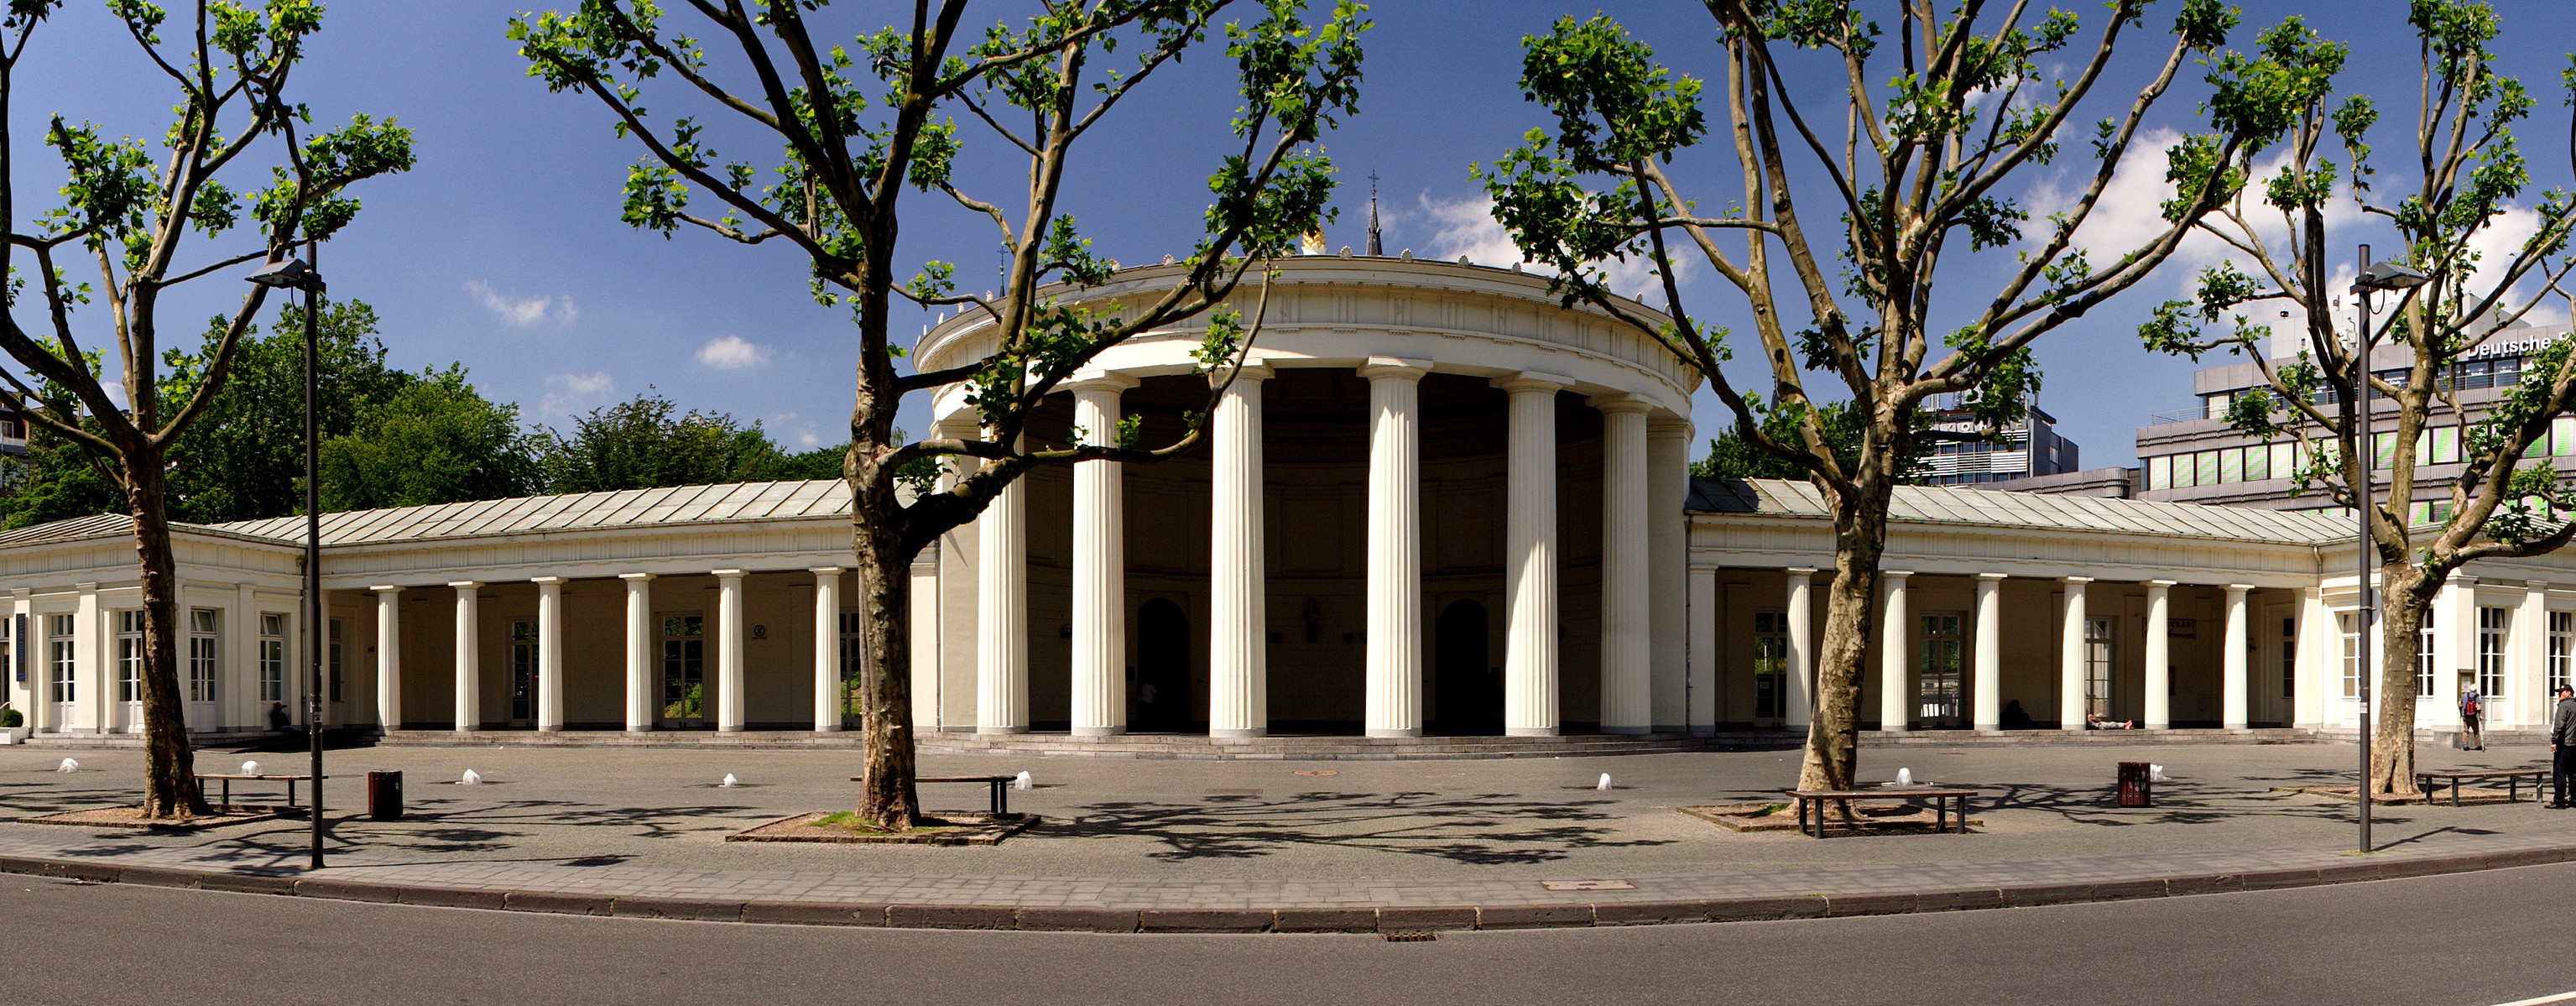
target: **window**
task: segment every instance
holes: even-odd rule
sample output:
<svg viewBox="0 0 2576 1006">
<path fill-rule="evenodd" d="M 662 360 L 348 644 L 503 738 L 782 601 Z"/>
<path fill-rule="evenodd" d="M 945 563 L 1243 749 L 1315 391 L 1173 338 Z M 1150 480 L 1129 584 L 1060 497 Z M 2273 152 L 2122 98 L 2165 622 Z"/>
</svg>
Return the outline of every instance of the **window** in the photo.
<svg viewBox="0 0 2576 1006">
<path fill-rule="evenodd" d="M 2478 609 L 2477 659 L 2478 687 L 2481 694 L 2490 698 L 2502 697 L 2505 692 L 2506 635 L 2509 617 L 2508 608 L 2483 606 Z"/>
<path fill-rule="evenodd" d="M 216 610 L 196 609 L 190 612 L 190 623 L 188 659 L 188 698 L 191 703 L 215 703 L 219 651 L 218 616 Z"/>
<path fill-rule="evenodd" d="M 2343 613 L 2338 616 L 2340 634 L 2342 670 L 2341 677 L 2341 692 L 2344 698 L 2350 699 L 2357 698 L 2360 679 L 2360 664 L 2358 618 L 2357 613 Z"/>
<path fill-rule="evenodd" d="M 143 611 L 139 610 L 122 610 L 114 613 L 117 632 L 116 693 L 120 703 L 139 703 L 142 699 L 140 680 L 144 658 Z"/>
<path fill-rule="evenodd" d="M 6 615 L 0 615 L 0 687 L 5 687 L 7 672 L 16 670 L 17 645 L 14 635 L 17 619 Z"/>
<path fill-rule="evenodd" d="M 2374 459 L 2374 466 L 2385 470 L 2393 464 L 2396 447 L 2396 438 L 2394 434 L 2381 433 L 2373 435 Z"/>
<path fill-rule="evenodd" d="M 334 617 L 327 622 L 328 643 L 327 650 L 328 689 L 329 701 L 336 703 L 343 701 L 344 679 L 342 621 Z"/>
<path fill-rule="evenodd" d="M 508 632 L 510 651 L 509 662 L 511 689 L 511 718 L 515 721 L 529 721 L 535 718 L 536 689 L 538 685 L 539 642 L 536 621 L 517 620 L 509 623 Z"/>
<path fill-rule="evenodd" d="M 2549 454 L 2553 456 L 2566 456 L 2576 453 L 2576 417 L 2560 416 L 2552 420 L 2549 442 L 2550 446 Z"/>
<path fill-rule="evenodd" d="M 2282 618 L 2279 638 L 2281 679 L 2281 697 L 2285 699 L 2295 699 L 2297 651 L 2297 625 L 2296 618 Z"/>
<path fill-rule="evenodd" d="M 2248 481 L 2259 481 L 2273 478 L 2270 468 L 2271 448 L 2264 445 L 2255 445 L 2245 449 L 2246 455 L 2244 463 L 2244 478 Z"/>
<path fill-rule="evenodd" d="M 2193 454 L 2196 484 L 2205 486 L 2218 484 L 2218 451 L 2200 451 Z"/>
<path fill-rule="evenodd" d="M 47 615 L 49 670 L 49 690 L 52 701 L 59 704 L 69 704 L 77 701 L 75 628 L 77 616 L 70 614 Z"/>
<path fill-rule="evenodd" d="M 2205 409 L 2204 419 L 2225 419 L 2233 397 L 2232 393 L 2222 393 L 2204 396 Z"/>
<path fill-rule="evenodd" d="M 1755 717 L 1762 719 L 1780 719 L 1785 716 L 1786 674 L 1789 652 L 1786 614 L 1778 611 L 1759 611 L 1754 614 L 1753 661 L 1756 683 Z"/>
<path fill-rule="evenodd" d="M 2108 718 L 2113 716 L 2112 704 L 2115 694 L 2112 623 L 2110 618 L 2087 618 L 2085 630 L 2086 711 Z"/>
<path fill-rule="evenodd" d="M 1955 614 L 1921 615 L 1916 717 L 1935 727 L 1959 725 L 1963 679 L 1962 616 Z"/>
<path fill-rule="evenodd" d="M 862 674 L 865 662 L 864 615 L 856 611 L 838 612 L 838 625 L 841 692 L 840 713 L 846 720 L 860 716 L 864 713 Z"/>
<path fill-rule="evenodd" d="M 2436 694 L 2436 680 L 2434 611 L 2428 608 L 2419 627 L 2418 640 L 2417 697 L 2429 697 Z"/>
<path fill-rule="evenodd" d="M 2240 482 L 2244 480 L 2244 461 L 2245 451 L 2241 448 L 2227 448 L 2218 451 L 2219 461 L 2218 481 L 2223 484 Z"/>
<path fill-rule="evenodd" d="M 2553 695 L 2560 685 L 2568 684 L 2575 675 L 2570 670 L 2576 670 L 2576 612 L 2564 611 L 2550 611 L 2547 616 L 2546 664 L 2547 692 Z"/>
<path fill-rule="evenodd" d="M 2442 427 L 2430 431 L 2430 440 L 2429 461 L 2434 464 L 2450 464 L 2459 462 L 2459 429 L 2455 427 Z"/>
<path fill-rule="evenodd" d="M 286 697 L 287 649 L 287 615 L 275 613 L 265 613 L 260 616 L 259 665 L 258 678 L 259 702 L 283 702 Z"/>
<path fill-rule="evenodd" d="M 2173 469 L 2172 456 L 2158 456 L 2147 459 L 2146 470 L 2147 488 L 2153 490 L 2172 489 Z"/>
</svg>

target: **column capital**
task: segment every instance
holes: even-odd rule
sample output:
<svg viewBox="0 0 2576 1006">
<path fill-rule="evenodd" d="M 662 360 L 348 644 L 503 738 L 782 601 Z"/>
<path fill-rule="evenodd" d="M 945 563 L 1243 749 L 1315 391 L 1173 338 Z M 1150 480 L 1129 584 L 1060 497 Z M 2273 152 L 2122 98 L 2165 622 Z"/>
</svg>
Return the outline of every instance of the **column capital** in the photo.
<svg viewBox="0 0 2576 1006">
<path fill-rule="evenodd" d="M 1275 375 L 1273 368 L 1258 360 L 1246 360 L 1242 365 L 1229 369 L 1211 369 L 1207 376 L 1212 387 L 1223 384 L 1229 379 L 1258 382 L 1268 379 Z"/>
<path fill-rule="evenodd" d="M 461 591 L 469 591 L 478 589 L 484 585 L 481 581 L 463 580 L 461 581 L 450 581 L 446 585 Z"/>
<path fill-rule="evenodd" d="M 2242 595 L 2256 589 L 2253 585 L 2245 584 L 2226 584 L 2223 589 L 2231 596 Z"/>
<path fill-rule="evenodd" d="M 619 579 L 634 583 L 651 581 L 656 578 L 656 574 L 648 573 L 630 573 L 618 574 Z"/>
<path fill-rule="evenodd" d="M 1055 386 L 1059 390 L 1078 393 L 1115 393 L 1134 388 L 1140 383 L 1136 378 L 1120 373 L 1089 369 L 1077 372 Z"/>
<path fill-rule="evenodd" d="M 710 574 L 726 580 L 737 580 L 747 575 L 747 571 L 742 569 L 715 569 L 710 571 Z"/>
<path fill-rule="evenodd" d="M 1789 567 L 1783 571 L 1789 575 L 1800 577 L 1810 577 L 1817 573 L 1818 569 L 1814 567 Z"/>
<path fill-rule="evenodd" d="M 1524 371 L 1506 374 L 1495 378 L 1491 382 L 1494 387 L 1513 393 L 1552 393 L 1571 386 L 1574 382 L 1570 377 L 1534 371 Z"/>
<path fill-rule="evenodd" d="M 1982 581 L 1988 581 L 1999 582 L 2009 578 L 2009 574 L 1997 572 L 1982 572 L 1975 574 L 1975 578 Z"/>
<path fill-rule="evenodd" d="M 530 582 L 544 586 L 559 586 L 567 581 L 567 578 L 559 576 L 541 576 L 530 578 Z"/>
<path fill-rule="evenodd" d="M 2142 584 L 2153 590 L 2165 590 L 2177 585 L 2177 581 L 2162 579 L 2140 581 Z"/>
<path fill-rule="evenodd" d="M 1880 576 L 1884 579 L 1903 580 L 1915 575 L 1914 571 L 1904 571 L 1882 570 Z"/>
<path fill-rule="evenodd" d="M 1651 403 L 1639 396 L 1627 392 L 1587 397 L 1585 403 L 1606 414 L 1646 414 L 1652 411 Z"/>
<path fill-rule="evenodd" d="M 846 571 L 844 567 L 832 566 L 808 568 L 808 572 L 819 576 L 836 576 Z"/>
<path fill-rule="evenodd" d="M 402 585 L 376 585 L 366 589 L 381 594 L 398 594 L 406 590 Z"/>
<path fill-rule="evenodd" d="M 2081 586 L 2093 582 L 2094 578 L 2087 576 L 2066 576 L 2059 579 L 2061 583 L 2071 586 Z"/>
<path fill-rule="evenodd" d="M 1358 376 L 1370 380 L 1387 379 L 1418 380 L 1432 369 L 1434 363 L 1430 360 L 1382 356 L 1370 356 L 1356 369 Z"/>
<path fill-rule="evenodd" d="M 1676 437 L 1687 439 L 1693 434 L 1693 424 L 1687 417 L 1661 413 L 1649 415 L 1647 426 L 1649 438 L 1666 437 Z"/>
<path fill-rule="evenodd" d="M 2526 585 L 2527 589 L 2535 591 L 2544 591 L 2548 589 L 2552 586 L 2552 582 L 2545 580 L 2527 580 Z"/>
<path fill-rule="evenodd" d="M 2480 582 L 2476 576 L 2463 574 L 2453 574 L 2448 580 L 2446 585 L 2467 588 L 2473 588 Z"/>
</svg>

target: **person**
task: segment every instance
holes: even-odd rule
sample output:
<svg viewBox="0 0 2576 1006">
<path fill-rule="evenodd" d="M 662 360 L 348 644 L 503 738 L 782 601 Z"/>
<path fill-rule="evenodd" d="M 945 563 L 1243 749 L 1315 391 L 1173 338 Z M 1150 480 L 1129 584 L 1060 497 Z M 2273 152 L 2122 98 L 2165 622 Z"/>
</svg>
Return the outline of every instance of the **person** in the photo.
<svg viewBox="0 0 2576 1006">
<path fill-rule="evenodd" d="M 2554 784 L 2554 800 L 2549 806 L 2554 809 L 2569 809 L 2576 806 L 2570 799 L 2571 775 L 2576 775 L 2576 687 L 2562 682 L 2557 689 L 2558 701 L 2552 720 L 2550 735 Z"/>
<path fill-rule="evenodd" d="M 2086 712 L 2085 729 L 2092 730 L 2123 729 L 2136 729 L 2135 721 L 2130 720 L 2110 720 L 2103 718 L 2099 713 Z"/>
<path fill-rule="evenodd" d="M 303 728 L 295 725 L 283 702 L 272 702 L 268 715 L 270 730 L 291 736 L 304 734 Z"/>
<path fill-rule="evenodd" d="M 2010 730 L 2021 730 L 2032 729 L 2035 725 L 2033 718 L 2025 711 L 2017 698 L 2009 701 L 2000 713 L 2000 728 Z"/>
<path fill-rule="evenodd" d="M 2475 687 L 2470 687 L 2460 698 L 2459 709 L 2463 725 L 2460 741 L 2462 750 L 2484 750 L 2481 726 L 2482 714 L 2482 699 Z"/>
</svg>

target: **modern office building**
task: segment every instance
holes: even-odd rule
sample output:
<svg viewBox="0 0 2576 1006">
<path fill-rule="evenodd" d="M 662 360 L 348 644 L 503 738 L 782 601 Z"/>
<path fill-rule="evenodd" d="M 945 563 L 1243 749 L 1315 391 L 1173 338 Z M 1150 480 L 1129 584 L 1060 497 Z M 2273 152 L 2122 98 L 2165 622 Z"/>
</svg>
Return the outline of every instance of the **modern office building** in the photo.
<svg viewBox="0 0 2576 1006">
<path fill-rule="evenodd" d="M 2056 433 L 2054 418 L 2032 401 L 2022 420 L 2005 430 L 1999 440 L 1936 443 L 1911 481 L 1927 485 L 1982 485 L 2079 471 L 2079 445 Z M 1933 396 L 1924 405 L 1934 429 L 1973 433 L 1981 428 L 1969 410 L 1971 391 Z"/>
<path fill-rule="evenodd" d="M 2250 361 L 2207 366 L 2194 372 L 2194 406 L 2156 414 L 2136 433 L 2140 471 L 2135 494 L 2141 499 L 2295 509 L 2333 509 L 2316 494 L 2300 495 L 2289 473 L 2304 455 L 2288 439 L 2264 443 L 2231 429 L 2224 416 L 2232 401 L 2249 390 L 2267 387 L 2259 367 Z M 2444 378 L 2456 393 L 2463 416 L 2441 418 L 2417 438 L 2418 484 L 2415 520 L 2442 517 L 2449 504 L 2440 497 L 2460 476 L 2461 424 L 2482 420 L 2489 405 L 2520 380 L 2524 358 L 2571 331 L 2564 326 L 2506 328 L 2462 356 Z M 2563 470 L 2576 469 L 2576 416 L 2555 419 L 2550 435 L 2531 449 L 2533 460 L 2545 460 Z M 2404 347 L 2374 350 L 2370 366 L 2383 378 L 2402 382 L 2413 357 Z M 2393 429 L 2394 402 L 2374 398 L 2374 421 L 2379 430 Z M 2376 462 L 2384 467 L 2395 452 L 2394 434 L 2376 435 Z"/>
</svg>

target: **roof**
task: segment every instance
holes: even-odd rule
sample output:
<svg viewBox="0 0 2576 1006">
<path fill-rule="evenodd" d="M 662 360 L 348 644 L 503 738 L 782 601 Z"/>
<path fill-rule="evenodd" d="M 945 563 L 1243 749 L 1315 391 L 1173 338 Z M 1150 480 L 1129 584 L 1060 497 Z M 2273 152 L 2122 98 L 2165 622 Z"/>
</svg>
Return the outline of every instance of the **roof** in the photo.
<svg viewBox="0 0 2576 1006">
<path fill-rule="evenodd" d="M 848 484 L 836 479 L 685 486 L 556 495 L 327 513 L 321 518 L 322 543 L 328 546 L 559 531 L 814 517 L 847 517 L 851 511 Z M 263 537 L 300 540 L 305 526 L 301 515 L 216 525 L 216 529 Z"/>
<path fill-rule="evenodd" d="M 127 536 L 131 535 L 134 521 L 129 514 L 110 513 L 63 520 L 0 532 L 0 546 L 23 546 Z M 301 538 L 245 532 L 235 525 L 214 526 L 173 521 L 170 525 L 173 531 L 269 544 L 294 544 Z"/>
<path fill-rule="evenodd" d="M 1934 486 L 1898 486 L 1889 506 L 1892 523 L 2021 528 L 2056 531 L 2093 531 L 2312 546 L 2347 540 L 2352 532 L 2347 519 L 2338 515 L 2211 505 Z M 1830 519 L 1832 515 L 1819 490 L 1809 483 L 1794 480 L 1693 478 L 1687 509 L 1694 512 Z"/>
</svg>

